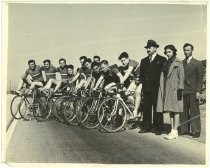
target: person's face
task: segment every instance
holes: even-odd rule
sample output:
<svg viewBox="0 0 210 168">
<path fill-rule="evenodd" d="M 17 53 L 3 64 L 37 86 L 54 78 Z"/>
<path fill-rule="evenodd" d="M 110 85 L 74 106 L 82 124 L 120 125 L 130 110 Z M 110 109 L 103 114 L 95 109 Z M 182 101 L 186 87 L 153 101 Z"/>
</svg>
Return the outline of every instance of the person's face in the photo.
<svg viewBox="0 0 210 168">
<path fill-rule="evenodd" d="M 122 60 L 120 60 L 123 66 L 127 66 L 129 62 L 129 58 L 124 58 L 126 57 L 122 58 L 120 59 Z"/>
<path fill-rule="evenodd" d="M 165 52 L 165 54 L 169 59 L 173 57 L 173 51 L 170 49 L 166 49 Z"/>
<path fill-rule="evenodd" d="M 59 63 L 61 68 L 64 68 L 66 65 L 65 61 L 63 60 L 62 59 Z"/>
<path fill-rule="evenodd" d="M 100 70 L 99 66 L 95 66 L 92 68 L 93 72 L 98 73 L 100 72 Z"/>
<path fill-rule="evenodd" d="M 82 64 L 83 66 L 83 63 L 85 59 L 80 59 L 81 66 Z"/>
<path fill-rule="evenodd" d="M 108 65 L 103 64 L 101 65 L 101 69 L 103 72 L 107 72 L 108 70 Z"/>
<path fill-rule="evenodd" d="M 29 63 L 29 68 L 33 70 L 35 69 L 35 63 L 33 62 L 31 63 Z"/>
<path fill-rule="evenodd" d="M 98 58 L 94 58 L 93 60 L 94 62 L 98 62 L 99 64 L 100 60 Z"/>
<path fill-rule="evenodd" d="M 155 54 L 155 53 L 157 49 L 156 47 L 151 46 L 147 48 L 147 51 L 148 55 L 152 55 Z"/>
<path fill-rule="evenodd" d="M 86 61 L 85 66 L 86 68 L 91 69 L 91 63 L 87 62 Z"/>
<path fill-rule="evenodd" d="M 192 56 L 192 51 L 193 51 L 191 47 L 192 46 L 188 46 L 184 48 L 184 54 L 187 59 L 189 57 Z"/>
<path fill-rule="evenodd" d="M 49 62 L 45 62 L 44 65 L 45 68 L 48 69 L 50 68 L 50 66 Z"/>
<path fill-rule="evenodd" d="M 73 70 L 70 68 L 68 68 L 68 74 L 71 75 L 73 74 Z"/>
</svg>

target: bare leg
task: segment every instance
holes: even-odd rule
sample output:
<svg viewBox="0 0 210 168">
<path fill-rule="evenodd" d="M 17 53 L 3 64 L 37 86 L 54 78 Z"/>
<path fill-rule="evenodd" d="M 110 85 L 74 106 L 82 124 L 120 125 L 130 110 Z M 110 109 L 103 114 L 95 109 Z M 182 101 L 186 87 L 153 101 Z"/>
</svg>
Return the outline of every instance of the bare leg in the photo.
<svg viewBox="0 0 210 168">
<path fill-rule="evenodd" d="M 141 99 L 141 89 L 142 87 L 140 83 L 139 86 L 137 86 L 135 97 L 135 107 L 133 113 L 134 117 L 137 117 L 138 110 L 140 105 Z"/>
<path fill-rule="evenodd" d="M 19 92 L 22 88 L 24 84 L 24 83 L 28 83 L 30 86 L 32 83 L 33 82 L 29 79 L 21 79 L 18 85 L 17 91 L 18 90 Z"/>
<path fill-rule="evenodd" d="M 174 113 L 174 130 L 178 130 L 179 122 L 180 124 L 179 119 L 179 113 Z"/>
<path fill-rule="evenodd" d="M 30 87 L 30 89 L 34 89 L 36 86 L 43 87 L 43 86 L 42 82 L 35 81 L 34 83 L 33 81 Z"/>
<path fill-rule="evenodd" d="M 62 81 L 56 80 L 51 81 L 57 86 L 55 87 L 54 92 L 58 92 L 56 91 L 61 87 Z"/>
<path fill-rule="evenodd" d="M 76 88 L 79 89 L 83 87 L 86 83 L 86 81 L 87 80 L 83 79 L 77 84 L 79 85 L 76 85 Z"/>
<path fill-rule="evenodd" d="M 116 83 L 115 82 L 111 82 L 113 83 L 108 83 L 110 84 L 106 85 L 104 89 L 106 89 L 104 90 L 110 92 L 108 93 L 113 93 L 113 90 L 116 89 Z"/>
<path fill-rule="evenodd" d="M 49 80 L 46 85 L 45 85 L 43 89 L 45 90 L 46 89 L 50 89 L 52 85 L 52 80 L 54 79 L 49 79 Z"/>
</svg>

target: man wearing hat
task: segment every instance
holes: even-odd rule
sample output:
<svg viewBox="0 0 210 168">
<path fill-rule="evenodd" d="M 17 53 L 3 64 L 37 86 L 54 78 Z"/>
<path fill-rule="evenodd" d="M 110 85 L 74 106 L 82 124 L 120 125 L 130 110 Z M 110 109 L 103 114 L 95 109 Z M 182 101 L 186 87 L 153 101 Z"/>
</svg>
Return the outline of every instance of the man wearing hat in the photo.
<svg viewBox="0 0 210 168">
<path fill-rule="evenodd" d="M 146 48 L 148 55 L 148 56 L 142 59 L 140 65 L 140 82 L 142 83 L 143 101 L 143 126 L 139 132 L 140 133 L 152 132 L 152 110 L 153 112 L 153 125 L 154 131 L 156 135 L 161 135 L 161 134 L 163 127 L 163 113 L 156 113 L 157 101 L 160 76 L 161 71 L 164 64 L 167 60 L 165 57 L 158 55 L 156 51 L 159 46 L 154 40 L 148 40 L 147 45 L 143 48 Z"/>
</svg>

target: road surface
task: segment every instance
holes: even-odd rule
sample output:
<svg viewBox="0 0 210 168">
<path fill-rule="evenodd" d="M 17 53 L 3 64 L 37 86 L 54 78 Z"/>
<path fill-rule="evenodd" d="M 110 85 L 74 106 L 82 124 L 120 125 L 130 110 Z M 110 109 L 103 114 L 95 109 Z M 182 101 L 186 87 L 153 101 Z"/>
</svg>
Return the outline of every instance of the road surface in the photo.
<svg viewBox="0 0 210 168">
<path fill-rule="evenodd" d="M 56 163 L 91 163 L 114 164 L 205 164 L 205 143 L 200 142 L 183 137 L 180 137 L 176 140 L 164 140 L 164 135 L 156 136 L 151 133 L 139 134 L 137 129 L 133 130 L 127 130 L 116 133 L 105 133 L 100 130 L 90 130 L 82 129 L 77 126 L 72 126 L 57 122 L 53 120 L 45 122 L 43 122 L 16 120 L 16 125 L 11 136 L 11 138 L 7 145 L 6 156 L 6 163 L 49 163 L 51 162 Z"/>
</svg>

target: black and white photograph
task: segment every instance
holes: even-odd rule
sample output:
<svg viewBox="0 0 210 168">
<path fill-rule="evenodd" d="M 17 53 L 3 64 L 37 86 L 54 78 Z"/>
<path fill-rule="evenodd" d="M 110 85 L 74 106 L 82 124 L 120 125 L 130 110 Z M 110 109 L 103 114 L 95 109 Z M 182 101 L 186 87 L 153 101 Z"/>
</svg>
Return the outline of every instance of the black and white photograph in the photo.
<svg viewBox="0 0 210 168">
<path fill-rule="evenodd" d="M 206 113 L 207 28 L 208 1 L 193 3 L 144 3 L 136 1 L 111 3 L 75 2 L 23 2 L 7 1 L 4 5 L 3 26 L 4 50 L 2 60 L 2 83 L 3 87 L 2 92 L 2 163 L 8 166 L 28 165 L 30 167 L 40 164 L 47 166 L 56 163 L 68 165 L 95 166 L 161 166 L 171 165 L 184 166 L 207 166 L 209 161 L 208 154 L 208 125 Z"/>
</svg>

